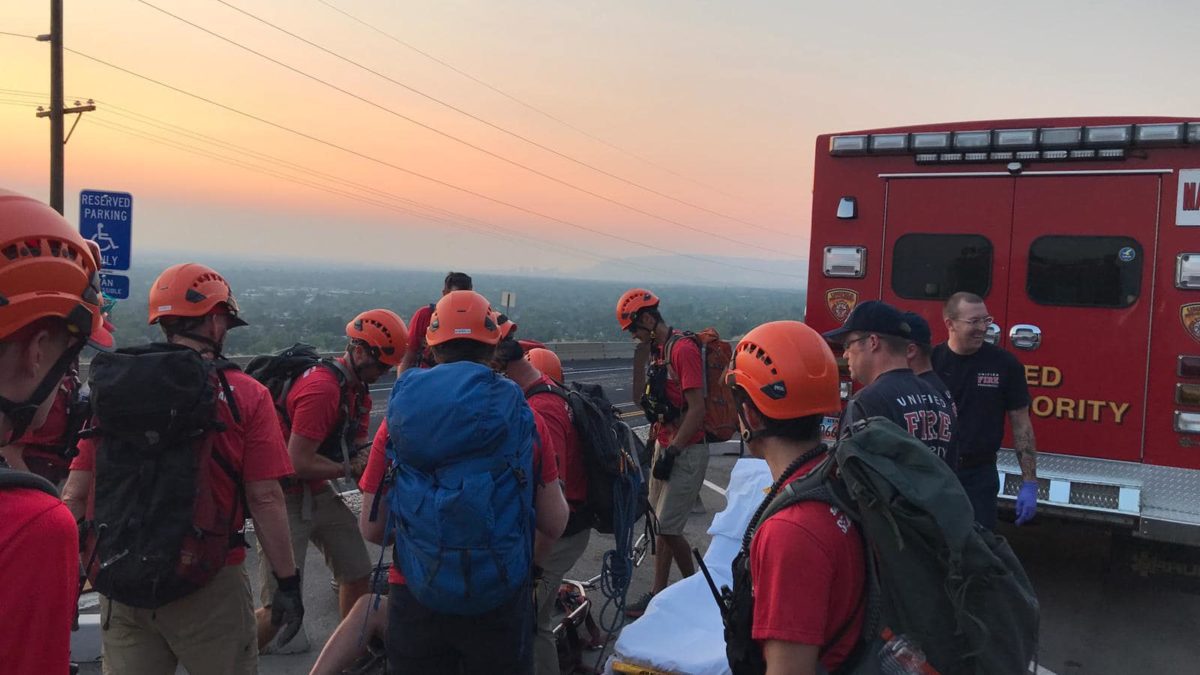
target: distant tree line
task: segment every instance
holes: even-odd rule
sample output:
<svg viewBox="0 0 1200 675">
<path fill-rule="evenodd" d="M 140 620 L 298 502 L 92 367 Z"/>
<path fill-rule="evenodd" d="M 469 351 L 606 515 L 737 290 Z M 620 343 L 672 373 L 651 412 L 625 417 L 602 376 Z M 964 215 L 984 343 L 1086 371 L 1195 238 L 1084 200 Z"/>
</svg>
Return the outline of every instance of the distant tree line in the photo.
<svg viewBox="0 0 1200 675">
<path fill-rule="evenodd" d="M 210 263 L 230 280 L 248 326 L 231 332 L 225 345 L 228 356 L 273 352 L 299 341 L 333 352 L 345 346 L 345 324 L 361 311 L 378 307 L 391 309 L 408 321 L 417 308 L 438 300 L 444 274 L 423 271 L 340 269 L 224 261 Z M 509 315 L 518 323 L 518 336 L 544 341 L 621 341 L 629 338 L 618 329 L 614 306 L 619 295 L 633 284 L 627 283 L 475 274 L 475 287 L 500 310 L 501 291 L 513 291 L 517 300 Z M 664 316 L 677 328 L 698 329 L 713 326 L 724 336 L 742 335 L 757 324 L 772 320 L 803 318 L 805 299 L 803 292 L 744 288 L 703 287 L 684 285 L 656 285 L 651 289 L 661 297 Z M 147 275 L 134 270 L 130 299 L 119 302 L 112 316 L 119 343 L 129 344 L 161 338 L 158 328 L 146 325 L 148 288 L 154 274 L 166 267 L 166 260 L 161 266 L 145 265 Z"/>
</svg>

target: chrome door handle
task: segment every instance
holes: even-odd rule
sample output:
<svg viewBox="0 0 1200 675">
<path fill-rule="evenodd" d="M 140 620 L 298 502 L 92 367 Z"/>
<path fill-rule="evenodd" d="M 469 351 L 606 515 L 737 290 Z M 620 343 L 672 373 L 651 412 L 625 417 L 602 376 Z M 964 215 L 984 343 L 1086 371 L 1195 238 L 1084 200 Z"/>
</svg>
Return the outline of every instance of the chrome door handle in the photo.
<svg viewBox="0 0 1200 675">
<path fill-rule="evenodd" d="M 1040 328 L 1034 325 L 1026 324 L 1017 324 L 1012 326 L 1009 333 L 1009 338 L 1010 342 L 1014 348 L 1030 351 L 1037 349 L 1040 345 L 1042 340 L 1042 336 Z"/>
<path fill-rule="evenodd" d="M 993 322 L 988 327 L 984 336 L 984 340 L 990 344 L 994 345 L 998 345 L 1002 330 L 998 324 Z"/>
</svg>

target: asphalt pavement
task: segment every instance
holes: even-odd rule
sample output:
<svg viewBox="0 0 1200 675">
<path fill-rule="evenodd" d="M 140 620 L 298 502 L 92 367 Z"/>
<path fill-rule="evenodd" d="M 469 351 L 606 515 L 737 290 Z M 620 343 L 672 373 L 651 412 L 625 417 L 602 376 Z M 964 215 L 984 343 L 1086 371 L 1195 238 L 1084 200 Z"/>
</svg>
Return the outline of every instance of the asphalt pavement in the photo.
<svg viewBox="0 0 1200 675">
<path fill-rule="evenodd" d="M 1194 551 L 1179 551 L 1116 537 L 1101 529 L 1041 518 L 1022 528 L 1002 524 L 1001 533 L 1008 537 L 1034 583 L 1042 606 L 1040 672 L 1061 675 L 1189 674 L 1200 672 L 1196 634 L 1200 624 L 1200 561 Z M 336 594 L 329 584 L 330 575 L 319 553 L 310 546 L 305 580 L 306 630 L 312 644 L 311 652 L 296 655 L 260 657 L 260 672 L 266 674 L 307 673 L 322 644 L 338 623 Z M 702 496 L 703 510 L 691 515 L 685 532 L 692 544 L 703 551 L 708 545 L 706 530 L 714 514 L 724 508 L 724 491 L 737 456 L 725 455 L 725 447 L 714 447 Z M 629 397 L 630 365 L 626 361 L 571 362 L 565 372 L 566 379 L 600 383 L 632 424 L 641 424 L 641 416 Z M 604 553 L 612 546 L 612 537 L 593 533 L 588 549 L 567 577 L 585 581 L 599 574 Z M 653 577 L 650 558 L 635 573 L 628 596 L 631 602 L 649 589 Z M 372 387 L 375 424 L 383 415 L 392 382 L 381 382 Z M 615 619 L 613 611 L 602 614 L 604 600 L 598 591 L 591 591 L 596 619 Z M 252 552 L 247 567 L 257 590 L 256 567 Z M 83 673 L 99 673 L 98 664 L 85 664 Z M 372 556 L 379 556 L 379 547 L 369 546 Z M 1173 554 L 1175 562 L 1161 562 Z"/>
</svg>

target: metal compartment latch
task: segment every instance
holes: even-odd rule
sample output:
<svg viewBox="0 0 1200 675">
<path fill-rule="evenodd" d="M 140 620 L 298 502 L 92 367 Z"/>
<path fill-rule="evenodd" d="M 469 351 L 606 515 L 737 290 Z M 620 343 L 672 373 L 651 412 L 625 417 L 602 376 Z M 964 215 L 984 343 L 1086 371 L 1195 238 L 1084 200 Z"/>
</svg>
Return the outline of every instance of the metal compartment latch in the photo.
<svg viewBox="0 0 1200 675">
<path fill-rule="evenodd" d="M 1015 348 L 1030 351 L 1037 349 L 1040 345 L 1042 340 L 1042 336 L 1040 328 L 1036 326 L 1028 324 L 1016 324 L 1011 327 L 1009 334 L 1010 344 Z"/>
</svg>

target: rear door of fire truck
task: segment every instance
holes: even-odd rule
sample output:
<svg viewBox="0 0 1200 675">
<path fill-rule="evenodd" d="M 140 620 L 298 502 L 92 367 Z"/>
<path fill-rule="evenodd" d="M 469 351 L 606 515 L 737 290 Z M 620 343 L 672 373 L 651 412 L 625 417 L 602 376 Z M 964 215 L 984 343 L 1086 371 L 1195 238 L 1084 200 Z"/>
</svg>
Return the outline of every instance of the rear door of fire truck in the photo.
<svg viewBox="0 0 1200 675">
<path fill-rule="evenodd" d="M 1048 170 L 1015 177 L 1007 307 L 1002 325 L 1003 344 L 1024 362 L 1032 400 L 1031 411 L 1040 450 L 1136 462 L 1142 460 L 1154 265 L 1159 221 L 1161 174 L 1102 172 L 1087 174 Z"/>
<path fill-rule="evenodd" d="M 1010 245 L 1014 182 L 1009 176 L 955 177 L 933 173 L 919 177 L 884 175 L 886 199 L 880 297 L 889 303 L 920 313 L 930 322 L 935 343 L 945 339 L 942 315 L 944 300 L 955 291 L 971 291 L 984 298 L 995 320 L 1003 324 L 1010 291 L 1009 276 Z"/>
</svg>

